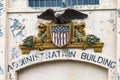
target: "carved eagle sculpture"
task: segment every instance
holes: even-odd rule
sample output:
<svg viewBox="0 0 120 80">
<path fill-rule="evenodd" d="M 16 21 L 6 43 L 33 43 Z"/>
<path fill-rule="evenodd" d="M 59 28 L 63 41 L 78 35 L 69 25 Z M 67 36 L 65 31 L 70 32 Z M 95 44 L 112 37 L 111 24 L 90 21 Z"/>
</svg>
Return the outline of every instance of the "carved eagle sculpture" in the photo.
<svg viewBox="0 0 120 80">
<path fill-rule="evenodd" d="M 59 24 L 64 24 L 69 22 L 74 19 L 84 19 L 88 17 L 88 15 L 80 12 L 76 10 L 72 9 L 66 9 L 63 14 L 58 15 L 60 16 L 55 16 L 55 11 L 52 9 L 47 9 L 46 11 L 41 14 L 42 15 L 37 16 L 38 20 L 40 18 L 41 19 L 48 20 L 52 20 L 54 23 Z"/>
</svg>

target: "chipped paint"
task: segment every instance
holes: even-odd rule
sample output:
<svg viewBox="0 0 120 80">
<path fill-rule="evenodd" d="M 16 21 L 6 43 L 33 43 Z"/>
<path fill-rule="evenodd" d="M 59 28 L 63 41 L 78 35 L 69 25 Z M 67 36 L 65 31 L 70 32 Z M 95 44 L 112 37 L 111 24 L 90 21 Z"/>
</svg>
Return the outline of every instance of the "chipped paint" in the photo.
<svg viewBox="0 0 120 80">
<path fill-rule="evenodd" d="M 3 12 L 3 7 L 0 7 L 0 16 L 2 16 Z"/>
<path fill-rule="evenodd" d="M 3 69 L 0 65 L 0 74 L 3 74 Z"/>
<path fill-rule="evenodd" d="M 4 15 L 4 10 L 3 6 L 4 8 L 3 1 L 4 0 L 1 0 L 0 3 L 0 15 L 1 17 L 3 13 Z"/>
<path fill-rule="evenodd" d="M 21 23 L 18 19 L 10 19 L 13 20 L 13 24 L 10 26 L 12 33 L 14 37 L 18 36 L 22 36 L 20 37 L 24 36 L 23 31 L 25 29 L 25 25 Z M 23 21 L 24 21 L 24 20 L 23 19 Z"/>
<path fill-rule="evenodd" d="M 5 32 L 5 3 L 4 5 L 5 1 L 6 0 L 0 0 L 0 47 L 1 45 L 0 50 L 0 80 L 5 80 L 4 77 L 5 79 L 4 75 L 5 76 L 4 72 L 5 62 L 4 63 L 5 55 L 4 54 L 5 50 L 4 45 L 5 47 L 5 38 L 4 40 L 5 34 L 4 36 Z"/>
<path fill-rule="evenodd" d="M 112 31 L 115 31 L 116 27 L 116 24 L 113 24 L 113 28 Z"/>
<path fill-rule="evenodd" d="M 4 4 L 0 3 L 0 7 L 3 7 L 3 5 Z"/>
<path fill-rule="evenodd" d="M 3 35 L 2 29 L 0 29 L 0 37 L 4 36 Z"/>
<path fill-rule="evenodd" d="M 11 59 L 14 59 L 19 57 L 18 52 L 16 48 L 17 47 L 13 47 L 11 50 Z"/>
<path fill-rule="evenodd" d="M 69 53 L 69 49 L 64 49 L 63 48 L 62 53 L 67 53 L 65 54 Z"/>
<path fill-rule="evenodd" d="M 120 80 L 120 75 L 118 75 L 118 80 Z"/>
<path fill-rule="evenodd" d="M 0 52 L 1 53 L 3 53 L 3 51 Z"/>
<path fill-rule="evenodd" d="M 118 10 L 118 16 L 120 19 L 120 7 Z"/>
</svg>

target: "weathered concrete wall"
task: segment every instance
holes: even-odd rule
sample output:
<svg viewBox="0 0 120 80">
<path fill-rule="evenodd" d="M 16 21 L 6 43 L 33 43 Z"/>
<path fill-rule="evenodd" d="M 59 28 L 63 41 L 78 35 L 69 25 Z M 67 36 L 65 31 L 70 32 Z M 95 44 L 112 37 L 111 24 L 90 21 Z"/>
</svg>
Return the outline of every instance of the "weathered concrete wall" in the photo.
<svg viewBox="0 0 120 80">
<path fill-rule="evenodd" d="M 86 22 L 86 34 L 93 34 L 97 36 L 101 39 L 101 41 L 105 43 L 105 46 L 104 46 L 102 54 L 100 53 L 102 55 L 110 58 L 111 59 L 115 60 L 116 58 L 116 12 L 115 10 L 111 10 L 109 11 L 84 11 L 84 13 L 88 14 L 89 18 L 85 20 L 82 22 Z M 8 53 L 11 53 L 8 55 L 8 59 L 10 62 L 15 60 L 21 57 L 21 52 L 19 48 L 19 44 L 22 44 L 22 40 L 26 37 L 30 35 L 34 35 L 37 36 L 38 29 L 37 27 L 38 23 L 38 19 L 35 17 L 41 13 L 38 13 L 9 13 L 8 17 L 9 21 L 9 42 L 10 40 L 9 46 Z M 87 49 L 86 51 L 85 49 L 85 52 L 93 54 L 97 54 L 91 49 Z M 115 76 L 112 77 L 114 78 L 110 80 L 113 80 L 115 79 Z M 115 72 L 112 72 L 113 76 Z M 16 28 L 16 27 L 21 27 L 17 29 Z M 81 52 L 83 51 L 81 50 L 80 50 Z M 54 70 L 54 69 L 55 68 L 51 69 Z M 103 73 L 98 73 L 101 74 Z M 16 26 L 17 25 L 19 26 Z M 76 50 L 77 52 L 77 49 Z"/>
<path fill-rule="evenodd" d="M 103 49 L 103 54 L 107 56 L 115 59 L 116 44 L 116 11 L 114 10 L 110 10 L 112 11 L 84 11 L 84 13 L 88 14 L 89 17 L 83 21 L 78 21 L 81 22 L 85 22 L 86 24 L 86 34 L 93 34 L 99 37 L 100 37 L 101 41 L 105 43 L 105 45 Z M 10 27 L 9 31 L 10 35 L 9 33 L 9 40 L 13 40 L 11 42 L 11 44 L 9 44 L 9 53 L 13 53 L 10 55 L 9 54 L 10 58 L 14 59 L 14 57 L 10 57 L 16 52 L 17 55 L 21 55 L 20 53 L 19 46 L 17 45 L 22 44 L 22 40 L 26 37 L 32 35 L 33 35 L 37 36 L 38 28 L 37 29 L 38 22 L 37 15 L 41 14 L 39 13 L 16 13 L 18 14 L 12 13 L 14 14 L 9 14 L 9 18 L 8 16 L 9 22 L 9 29 Z M 94 51 L 92 50 L 87 50 L 85 51 L 94 53 Z M 17 29 L 14 29 L 19 26 L 19 25 L 19 23 L 21 28 Z M 17 24 L 18 26 L 14 26 Z M 22 24 L 22 28 L 21 26 Z"/>
<path fill-rule="evenodd" d="M 119 43 L 119 32 L 120 34 L 119 27 L 119 4 L 119 0 L 117 3 L 117 0 L 100 0 L 100 5 L 88 5 L 76 6 L 73 8 L 79 10 L 82 12 L 88 14 L 88 18 L 83 21 L 77 21 L 80 22 L 85 22 L 86 24 L 86 29 L 85 27 L 86 33 L 87 34 L 93 34 L 99 37 L 102 43 L 103 41 L 104 43 L 103 52 L 101 53 L 94 53 L 93 49 L 88 49 L 84 51 L 80 49 L 73 49 L 81 53 L 82 52 L 83 52 L 96 55 L 97 56 L 98 54 L 107 58 L 116 61 L 117 59 L 117 67 L 113 69 L 109 69 L 108 67 L 108 71 L 107 73 L 107 69 L 101 68 L 103 67 L 94 66 L 94 64 L 83 63 L 79 63 L 75 62 L 77 64 L 72 64 L 72 62 L 65 64 L 64 65 L 64 60 L 62 63 L 58 64 L 53 64 L 55 63 L 49 64 L 51 63 L 46 64 L 44 68 L 43 66 L 41 69 L 40 65 L 36 67 L 33 67 L 36 69 L 27 68 L 29 69 L 23 69 L 23 71 L 19 71 L 17 75 L 18 75 L 18 80 L 23 80 L 30 76 L 29 75 L 25 73 L 33 74 L 31 73 L 33 72 L 37 74 L 40 73 L 35 71 L 39 69 L 40 69 L 40 71 L 45 69 L 49 66 L 51 67 L 46 69 L 51 72 L 55 70 L 56 72 L 51 73 L 49 74 L 54 74 L 58 72 L 62 69 L 60 65 L 63 65 L 63 71 L 66 70 L 69 72 L 73 68 L 77 70 L 76 71 L 80 72 L 79 71 L 83 70 L 80 74 L 73 77 L 72 78 L 77 80 L 77 79 L 82 77 L 82 78 L 86 80 L 88 78 L 81 75 L 83 75 L 82 73 L 86 74 L 87 77 L 89 73 L 90 75 L 89 76 L 95 76 L 88 79 L 96 80 L 99 76 L 100 77 L 98 80 L 102 79 L 105 80 L 120 80 L 119 72 L 120 70 L 119 62 L 120 62 L 119 48 L 120 48 Z M 20 50 L 19 45 L 22 44 L 22 40 L 26 37 L 31 35 L 36 36 L 37 36 L 38 29 L 37 26 L 39 22 L 38 23 L 37 15 L 41 14 L 45 8 L 40 9 L 36 9 L 30 8 L 27 6 L 28 4 L 26 0 L 10 0 L 5 3 L 8 4 L 7 9 L 8 7 L 7 14 L 7 18 L 6 18 L 8 21 L 6 27 L 5 24 L 5 18 L 4 7 L 2 7 L 1 12 L 1 18 L 0 37 L 0 45 L 2 45 L 2 47 L 0 47 L 0 59 L 3 61 L 0 61 L 0 76 L 3 76 L 1 77 L 0 78 L 2 80 L 4 80 L 4 76 L 9 80 L 15 80 L 16 78 L 16 74 L 14 73 L 8 73 L 8 75 L 5 74 L 4 67 L 5 63 L 4 59 L 5 55 L 5 50 L 6 52 L 6 66 L 13 62 L 14 62 L 24 57 L 29 56 L 27 55 L 22 55 Z M 5 46 L 5 34 L 7 34 L 6 39 L 6 49 Z M 67 64 L 68 65 L 70 65 L 69 69 L 66 69 Z M 55 8 L 55 10 L 61 9 L 65 10 L 62 8 Z M 7 29 L 7 33 L 5 33 L 5 29 Z M 4 4 L 3 1 L 1 1 L 1 4 Z M 76 66 L 78 66 L 83 66 L 80 68 Z M 86 72 L 90 70 L 91 73 L 88 72 L 88 73 Z M 52 76 L 51 79 L 55 76 L 50 75 Z M 54 69 L 57 67 L 58 67 L 58 69 Z M 46 51 L 50 51 L 52 50 L 48 50 Z M 75 73 L 77 72 L 72 71 Z M 46 75 L 47 73 L 43 74 Z M 15 70 L 13 69 L 12 69 L 13 71 Z M 59 73 L 62 74 L 62 72 Z M 73 20 L 76 21 L 78 20 Z M 71 75 L 66 75 L 69 76 Z M 55 79 L 58 77 L 54 78 Z M 51 66 L 52 64 L 52 68 Z"/>
</svg>

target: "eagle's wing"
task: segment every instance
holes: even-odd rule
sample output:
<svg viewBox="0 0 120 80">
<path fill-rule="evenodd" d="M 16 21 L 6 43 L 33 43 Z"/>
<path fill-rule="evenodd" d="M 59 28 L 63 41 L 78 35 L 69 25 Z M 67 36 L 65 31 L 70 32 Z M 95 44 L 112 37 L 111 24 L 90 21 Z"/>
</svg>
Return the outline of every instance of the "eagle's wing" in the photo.
<svg viewBox="0 0 120 80">
<path fill-rule="evenodd" d="M 66 9 L 64 13 L 59 16 L 58 15 L 59 23 L 63 24 L 66 23 L 67 23 L 74 19 L 84 19 L 88 17 L 88 15 L 80 12 L 73 9 Z"/>
<path fill-rule="evenodd" d="M 42 15 L 37 16 L 37 18 L 39 18 L 47 20 L 55 20 L 55 18 L 56 18 L 54 13 L 55 13 L 53 9 L 47 9 L 46 11 L 41 14 Z"/>
</svg>

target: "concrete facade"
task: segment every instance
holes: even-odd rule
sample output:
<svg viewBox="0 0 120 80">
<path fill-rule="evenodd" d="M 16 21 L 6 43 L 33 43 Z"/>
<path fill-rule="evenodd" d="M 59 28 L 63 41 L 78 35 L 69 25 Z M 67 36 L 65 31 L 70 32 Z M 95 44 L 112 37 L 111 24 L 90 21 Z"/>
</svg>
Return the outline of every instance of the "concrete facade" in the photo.
<svg viewBox="0 0 120 80">
<path fill-rule="evenodd" d="M 26 37 L 32 35 L 36 36 L 38 31 L 37 27 L 39 22 L 36 15 L 40 15 L 44 10 L 45 12 L 46 8 L 32 8 L 28 7 L 28 1 L 26 0 L 1 0 L 0 3 L 3 6 L 0 6 L 0 59 L 0 80 L 27 80 L 25 79 L 34 80 L 39 80 L 37 79 L 46 80 L 57 80 L 55 79 L 62 80 L 85 80 L 89 79 L 94 80 L 120 80 L 120 22 L 119 24 L 120 18 L 120 1 L 118 0 L 100 0 L 100 4 L 98 5 L 83 5 L 71 7 L 82 12 L 88 14 L 88 18 L 83 21 L 80 21 L 74 20 L 74 22 L 85 22 L 86 24 L 86 29 L 85 27 L 86 34 L 94 34 L 99 37 L 102 42 L 104 42 L 104 45 L 102 53 L 96 53 L 91 49 L 84 50 L 78 49 L 56 49 L 40 51 L 36 50 L 31 51 L 29 55 L 22 55 L 19 45 L 22 44 L 22 40 Z M 39 59 L 34 60 L 30 62 L 29 61 L 23 64 L 21 61 L 25 60 L 25 58 L 29 58 L 32 56 L 36 56 L 36 54 L 39 55 Z M 108 65 L 97 62 L 97 59 L 101 57 L 101 58 L 105 60 L 109 60 L 112 64 Z M 93 55 L 96 61 L 88 60 L 84 57 Z M 55 51 L 56 57 L 50 57 L 46 56 L 49 52 L 52 55 Z M 61 54 L 68 54 L 68 56 L 64 55 L 58 57 L 57 55 L 58 50 Z M 64 12 L 64 8 L 52 8 L 55 10 L 63 10 Z M 40 56 L 42 52 L 45 56 Z M 17 25 L 18 29 L 15 29 Z M 73 53 L 74 54 L 69 54 L 69 53 Z"/>
</svg>

